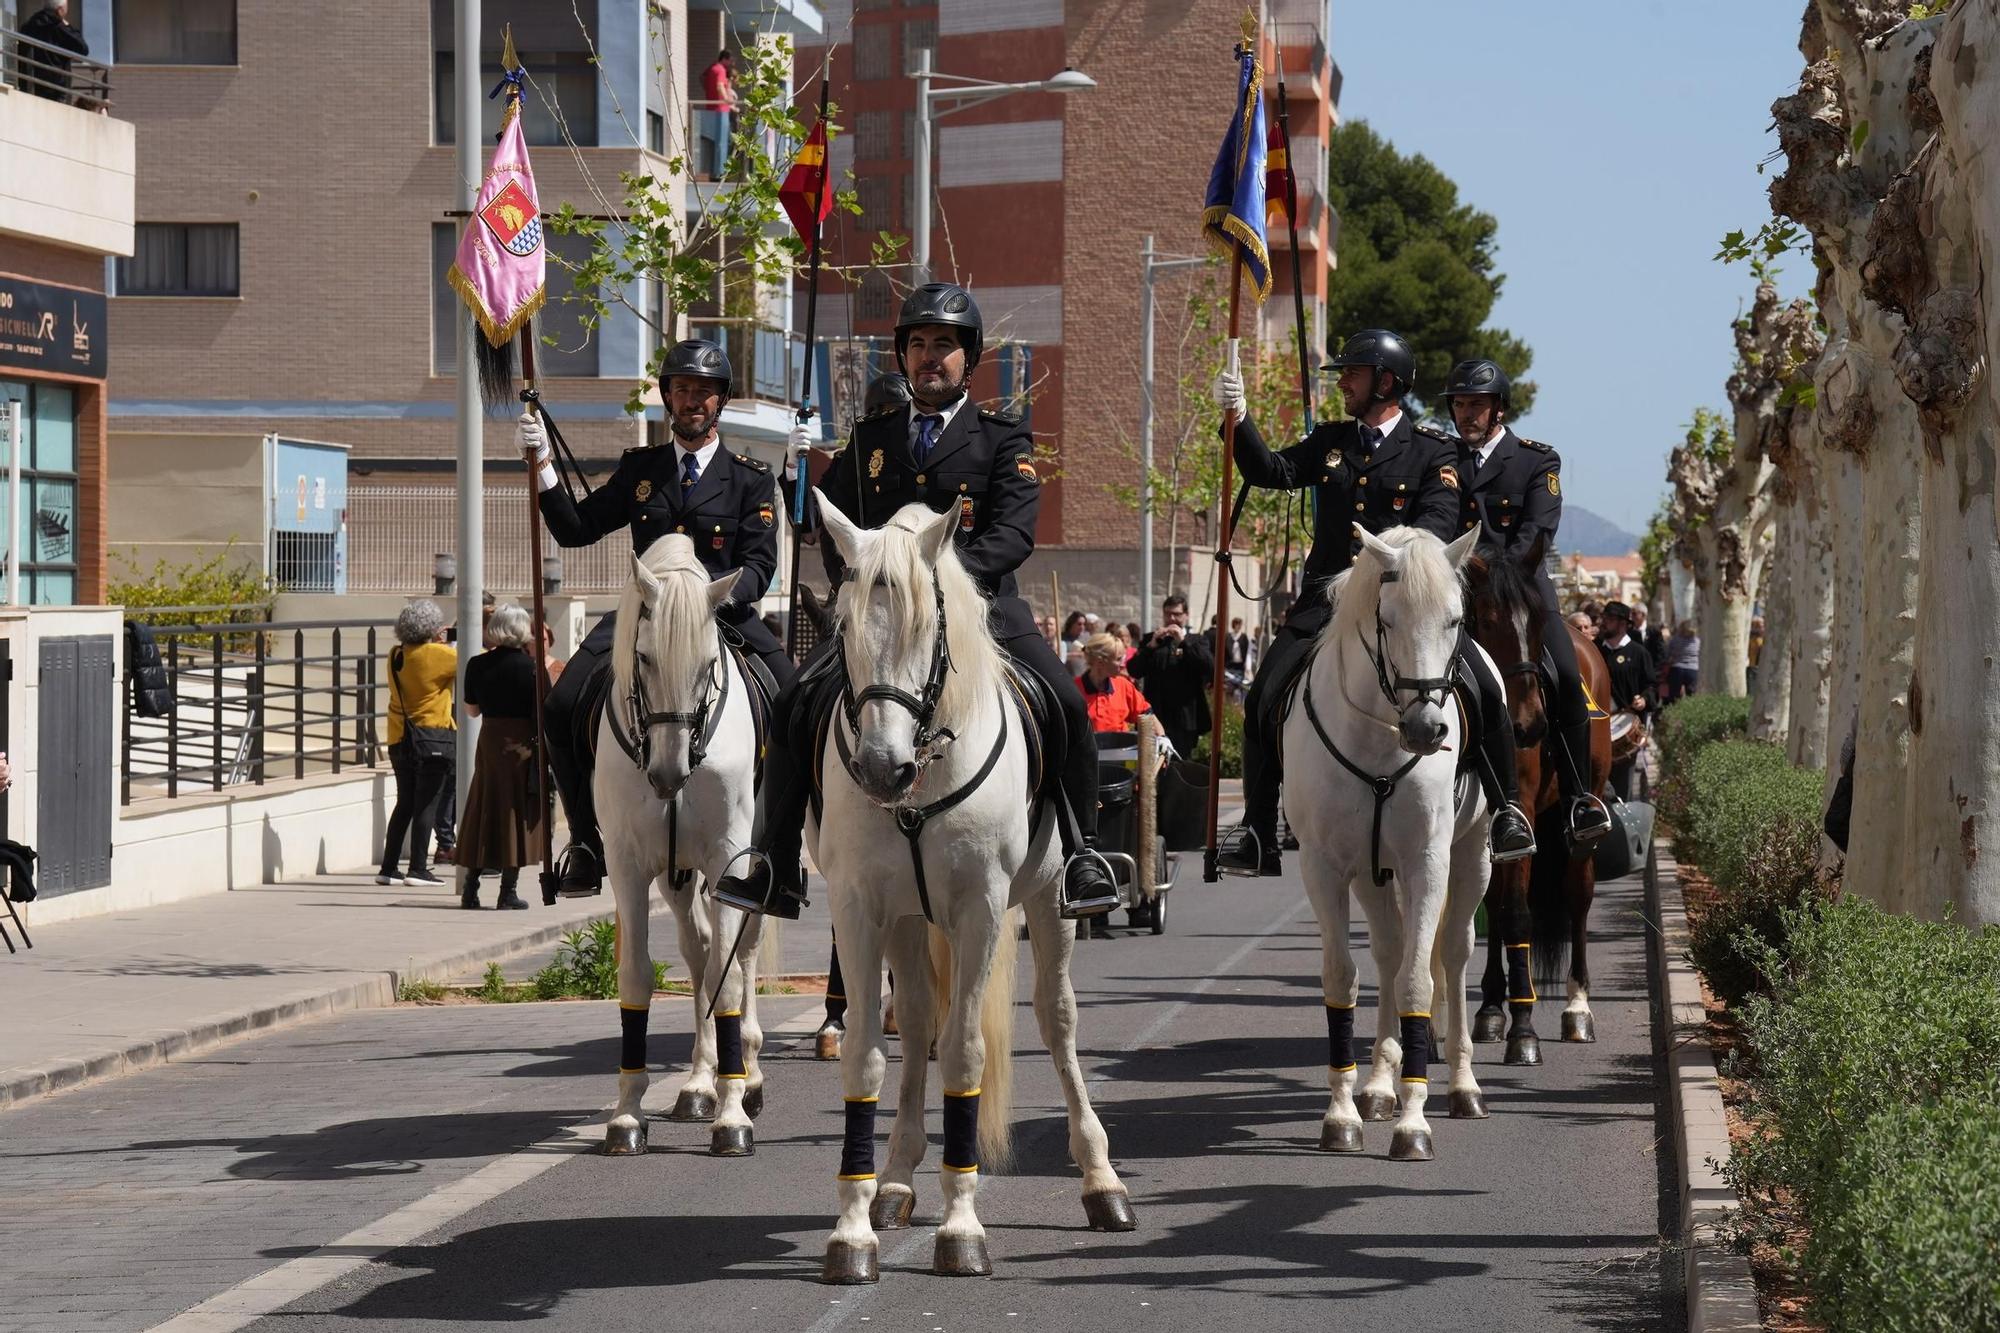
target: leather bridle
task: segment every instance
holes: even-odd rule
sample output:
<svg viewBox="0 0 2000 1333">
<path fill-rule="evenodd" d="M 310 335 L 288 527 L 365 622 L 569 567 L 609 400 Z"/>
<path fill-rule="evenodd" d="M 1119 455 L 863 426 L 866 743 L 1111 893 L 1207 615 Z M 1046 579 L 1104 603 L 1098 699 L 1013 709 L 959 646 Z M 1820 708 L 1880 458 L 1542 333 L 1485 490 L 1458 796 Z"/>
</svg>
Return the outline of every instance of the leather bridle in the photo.
<svg viewBox="0 0 2000 1333">
<path fill-rule="evenodd" d="M 1391 673 L 1392 664 L 1386 648 L 1386 627 L 1382 619 L 1379 594 L 1374 612 L 1375 638 L 1373 646 L 1356 630 L 1364 651 L 1374 667 L 1379 689 L 1391 707 L 1399 711 L 1406 707 L 1405 695 L 1412 696 L 1408 702 L 1430 703 L 1442 710 L 1455 682 L 1460 651 L 1456 646 L 1442 677 L 1413 678 Z M 1386 570 L 1379 575 L 1382 586 L 1400 581 L 1400 570 Z"/>
</svg>

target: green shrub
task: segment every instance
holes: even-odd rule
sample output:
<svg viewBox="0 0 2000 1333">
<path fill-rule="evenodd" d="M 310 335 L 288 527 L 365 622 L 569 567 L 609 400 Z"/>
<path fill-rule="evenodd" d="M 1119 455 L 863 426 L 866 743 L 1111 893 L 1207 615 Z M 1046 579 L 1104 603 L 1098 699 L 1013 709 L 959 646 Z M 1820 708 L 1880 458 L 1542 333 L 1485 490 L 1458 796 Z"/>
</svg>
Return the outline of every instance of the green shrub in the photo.
<svg viewBox="0 0 2000 1333">
<path fill-rule="evenodd" d="M 1768 989 L 1771 982 L 1756 965 L 1772 949 L 1781 957 L 1787 955 L 1787 914 L 1810 901 L 1833 896 L 1838 882 L 1818 868 L 1821 835 L 1814 822 L 1786 814 L 1763 826 L 1741 869 L 1740 882 L 1727 890 L 1721 888 L 1691 932 L 1690 955 L 1716 994 L 1734 1008 L 1754 990 Z"/>
<path fill-rule="evenodd" d="M 480 987 L 476 993 L 483 1000 L 489 1003 L 503 1003 L 507 997 L 508 987 L 502 970 L 498 962 L 489 962 Z"/>
<path fill-rule="evenodd" d="M 1225 707 L 1220 768 L 1220 776 L 1224 778 L 1241 778 L 1243 774 L 1243 706 L 1229 702 Z M 1195 754 L 1186 757 L 1202 763 L 1207 763 L 1209 743 L 1206 733 L 1195 748 Z"/>
<path fill-rule="evenodd" d="M 442 983 L 432 979 L 418 977 L 400 981 L 397 990 L 397 1001 L 404 1003 L 436 1003 L 442 1000 L 448 991 Z"/>
<path fill-rule="evenodd" d="M 1678 701 L 1662 712 L 1655 729 L 1655 742 L 1659 750 L 1660 778 L 1653 790 L 1660 817 L 1668 826 L 1678 829 L 1685 820 L 1687 804 L 1693 793 L 1690 769 L 1696 753 L 1710 742 L 1748 735 L 1748 699 L 1712 694 L 1695 694 Z"/>
<path fill-rule="evenodd" d="M 553 961 L 538 972 L 534 980 L 535 994 L 541 999 L 576 997 L 608 999 L 618 995 L 617 930 L 615 921 L 601 920 L 590 924 L 588 928 L 566 932 Z M 667 964 L 655 961 L 653 965 L 654 991 L 663 988 Z"/>
<path fill-rule="evenodd" d="M 1744 864 L 1765 838 L 1770 824 L 1790 817 L 1817 827 L 1823 802 L 1824 777 L 1820 772 L 1792 767 L 1778 746 L 1742 740 L 1724 740 L 1702 745 L 1687 768 L 1691 793 L 1674 832 L 1677 855 L 1700 866 L 1726 895 L 1744 886 Z"/>
<path fill-rule="evenodd" d="M 1751 1113 L 1774 1132 L 1739 1144 L 1728 1169 L 1746 1201 L 1768 1200 L 1787 1190 L 1811 1227 L 1838 1196 L 1840 1175 L 1869 1116 L 1886 1107 L 1931 1105 L 1986 1089 L 2000 1060 L 2000 929 L 1975 936 L 1963 927 L 1888 914 L 1862 899 L 1848 897 L 1811 903 L 1786 915 L 1784 954 L 1772 946 L 1753 951 L 1750 961 L 1770 982 L 1770 994 L 1753 996 L 1742 1009 L 1743 1031 L 1755 1058 L 1744 1067 Z"/>
<path fill-rule="evenodd" d="M 1990 1081 L 1982 1090 L 1933 1104 L 1886 1104 L 1867 1117 L 1835 1164 L 1814 1216 L 1802 1267 L 1815 1295 L 1811 1315 L 1832 1333 L 1897 1333 L 1938 1330 L 1990 1333 L 2000 1329 L 2000 1104 L 2000 1082 Z"/>
</svg>

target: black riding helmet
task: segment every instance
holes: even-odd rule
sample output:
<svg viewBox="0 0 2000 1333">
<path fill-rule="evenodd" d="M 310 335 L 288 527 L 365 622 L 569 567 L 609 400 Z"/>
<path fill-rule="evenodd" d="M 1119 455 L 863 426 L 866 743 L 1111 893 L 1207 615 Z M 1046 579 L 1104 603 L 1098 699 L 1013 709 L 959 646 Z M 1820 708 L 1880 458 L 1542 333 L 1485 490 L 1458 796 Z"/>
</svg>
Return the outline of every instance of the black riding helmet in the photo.
<svg viewBox="0 0 2000 1333">
<path fill-rule="evenodd" d="M 1502 409 L 1510 409 L 1511 384 L 1507 376 L 1498 364 L 1489 359 L 1469 359 L 1457 363 L 1450 372 L 1442 396 L 1448 403 L 1452 397 L 1460 395 L 1493 395 Z"/>
<path fill-rule="evenodd" d="M 726 405 L 731 395 L 732 368 L 726 352 L 720 344 L 704 339 L 689 339 L 676 344 L 668 353 L 660 371 L 660 386 L 663 397 L 667 394 L 669 380 L 676 375 L 706 378 L 719 381 L 722 401 Z"/>
<path fill-rule="evenodd" d="M 983 317 L 971 294 L 959 285 L 947 283 L 929 283 L 915 290 L 904 300 L 895 325 L 895 346 L 899 365 L 903 363 L 909 329 L 926 325 L 944 325 L 963 331 L 966 355 L 966 374 L 968 379 L 979 361 L 983 346 Z"/>
<path fill-rule="evenodd" d="M 890 372 L 875 378 L 867 388 L 864 399 L 864 415 L 871 415 L 912 402 L 913 397 L 909 382 L 905 375 L 898 372 Z"/>
<path fill-rule="evenodd" d="M 1388 372 L 1396 381 L 1395 393 L 1389 395 L 1373 395 L 1379 401 L 1393 401 L 1414 390 L 1414 355 L 1408 343 L 1399 335 L 1389 330 L 1367 329 L 1352 335 L 1326 364 L 1334 371 L 1350 366 L 1365 366 Z"/>
</svg>

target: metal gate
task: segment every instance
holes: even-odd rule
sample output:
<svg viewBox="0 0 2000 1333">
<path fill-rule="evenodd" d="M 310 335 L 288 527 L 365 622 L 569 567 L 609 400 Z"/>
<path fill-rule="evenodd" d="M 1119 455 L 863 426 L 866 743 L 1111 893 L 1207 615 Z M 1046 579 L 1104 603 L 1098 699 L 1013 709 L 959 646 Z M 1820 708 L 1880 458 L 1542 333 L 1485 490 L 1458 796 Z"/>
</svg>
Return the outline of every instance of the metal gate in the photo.
<svg viewBox="0 0 2000 1333">
<path fill-rule="evenodd" d="M 40 644 L 37 831 L 39 862 L 38 888 L 45 896 L 109 885 L 112 836 L 112 727 L 119 705 L 114 693 L 114 641 L 111 635 L 43 639 Z"/>
</svg>

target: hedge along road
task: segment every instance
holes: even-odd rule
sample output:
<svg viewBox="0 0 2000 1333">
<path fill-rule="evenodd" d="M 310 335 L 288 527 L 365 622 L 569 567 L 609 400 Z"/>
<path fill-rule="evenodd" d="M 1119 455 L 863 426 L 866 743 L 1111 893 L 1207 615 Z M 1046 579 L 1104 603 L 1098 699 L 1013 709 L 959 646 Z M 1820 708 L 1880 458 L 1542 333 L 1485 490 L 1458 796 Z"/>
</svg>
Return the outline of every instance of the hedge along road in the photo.
<svg viewBox="0 0 2000 1333">
<path fill-rule="evenodd" d="M 995 1261 L 994 1279 L 946 1280 L 927 1273 L 938 1201 L 935 1145 L 918 1178 L 918 1226 L 883 1236 L 883 1281 L 875 1288 L 826 1288 L 814 1280 L 834 1209 L 841 1122 L 834 1070 L 808 1059 L 802 1042 L 768 1056 L 769 1095 L 752 1160 L 709 1159 L 703 1127 L 655 1123 L 645 1160 L 579 1154 L 288 1306 L 257 1329 L 464 1327 L 552 1317 L 563 1327 L 946 1328 L 1321 1328 L 1329 1318 L 1374 1318 L 1417 1330 L 1650 1330 L 1672 1326 L 1677 1295 L 1662 1274 L 1661 1139 L 1638 881 L 1604 886 L 1593 919 L 1597 1045 L 1546 1044 L 1542 1068 L 1505 1069 L 1497 1047 L 1479 1047 L 1479 1069 L 1494 1115 L 1483 1123 L 1434 1118 L 1439 1159 L 1426 1165 L 1388 1162 L 1388 1125 L 1368 1125 L 1365 1154 L 1340 1158 L 1315 1151 L 1326 1094 L 1316 926 L 1292 877 L 1183 884 L 1164 938 L 1129 934 L 1078 948 L 1083 1053 L 1116 1162 L 1132 1190 L 1141 1229 L 1125 1236 L 1085 1230 L 1055 1082 L 1023 998 L 1017 1028 L 1019 1106 L 1016 1173 L 984 1179 L 979 1198 Z M 1545 1037 L 1554 1035 L 1558 1005 L 1543 1006 Z M 1371 989 L 1358 1026 L 1372 1033 Z M 590 1088 L 609 1096 L 608 1068 Z M 413 1104 L 422 1079 L 406 1066 Z M 579 1039 L 603 1035 L 579 1020 Z"/>
</svg>

